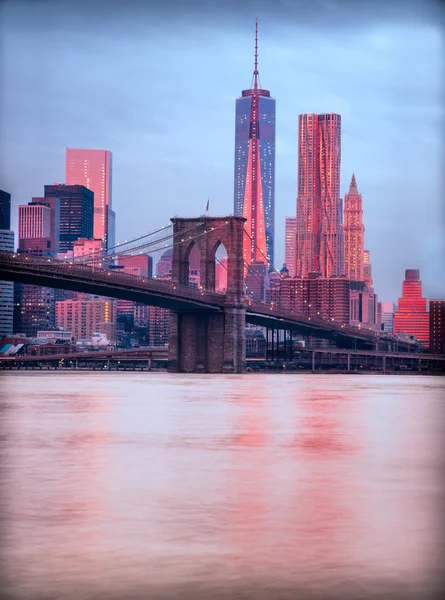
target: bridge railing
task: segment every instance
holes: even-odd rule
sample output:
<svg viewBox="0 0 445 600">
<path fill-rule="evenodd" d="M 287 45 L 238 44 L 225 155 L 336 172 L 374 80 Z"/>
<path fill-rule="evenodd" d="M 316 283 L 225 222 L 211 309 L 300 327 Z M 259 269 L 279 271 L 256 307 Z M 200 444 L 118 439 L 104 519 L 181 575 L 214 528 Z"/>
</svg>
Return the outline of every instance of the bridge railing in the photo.
<svg viewBox="0 0 445 600">
<path fill-rule="evenodd" d="M 8 252 L 0 252 L 0 267 L 12 268 L 25 274 L 33 270 L 40 270 L 47 275 L 63 275 L 67 278 L 87 280 L 96 283 L 101 283 L 121 285 L 127 288 L 131 288 L 136 291 L 146 290 L 158 292 L 177 297 L 183 297 L 189 299 L 209 301 L 219 305 L 223 304 L 226 295 L 176 283 L 169 280 L 162 280 L 154 278 L 148 278 L 138 275 L 88 265 L 71 261 L 61 261 L 56 259 L 37 257 Z"/>
</svg>

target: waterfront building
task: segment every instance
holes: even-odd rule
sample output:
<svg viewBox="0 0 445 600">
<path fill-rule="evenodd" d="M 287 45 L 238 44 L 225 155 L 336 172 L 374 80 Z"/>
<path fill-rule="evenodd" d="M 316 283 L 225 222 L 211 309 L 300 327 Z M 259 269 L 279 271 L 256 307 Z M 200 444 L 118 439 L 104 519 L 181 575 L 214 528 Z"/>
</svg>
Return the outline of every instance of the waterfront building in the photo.
<svg viewBox="0 0 445 600">
<path fill-rule="evenodd" d="M 296 241 L 297 225 L 297 221 L 296 217 L 285 217 L 285 264 L 289 272 L 290 277 L 294 277 L 296 274 Z"/>
<path fill-rule="evenodd" d="M 420 279 L 419 270 L 415 269 L 409 269 L 405 271 L 405 279 L 402 283 L 402 297 L 399 298 L 397 311 L 394 314 L 394 322 L 393 329 L 396 334 L 405 334 L 409 336 L 413 336 L 420 342 L 428 348 L 429 342 L 429 332 L 430 328 L 429 319 L 429 315 L 427 309 L 427 300 L 422 295 L 422 283 Z"/>
<path fill-rule="evenodd" d="M 342 202 L 340 196 L 341 132 L 341 116 L 333 113 L 327 114 L 299 114 L 298 153 L 298 176 L 296 254 L 296 275 L 305 278 L 312 272 L 319 272 L 322 278 L 336 277 L 344 274 L 342 215 Z"/>
<path fill-rule="evenodd" d="M 76 185 L 54 184 L 54 185 L 44 185 L 44 193 L 45 199 L 50 198 L 59 198 L 60 202 L 60 224 L 59 253 L 65 253 L 73 248 L 74 242 L 81 238 L 89 239 L 93 237 L 94 197 L 94 193 L 89 189 L 82 185 Z"/>
<path fill-rule="evenodd" d="M 445 300 L 430 300 L 429 305 L 429 320 L 430 342 L 430 351 L 435 354 L 445 354 Z"/>
<path fill-rule="evenodd" d="M 71 331 L 59 329 L 54 330 L 37 331 L 37 338 L 38 340 L 42 339 L 52 341 L 61 341 L 70 342 L 72 337 Z"/>
<path fill-rule="evenodd" d="M 107 249 L 114 247 L 115 243 L 115 214 L 112 208 L 112 153 L 107 150 L 80 149 L 66 148 L 66 185 L 82 185 L 94 192 L 94 222 L 93 231 L 90 237 L 103 240 Z"/>
<path fill-rule="evenodd" d="M 56 302 L 56 316 L 55 320 L 57 328 L 71 331 L 72 337 L 76 340 L 87 338 L 91 338 L 94 333 L 104 333 L 110 341 L 114 342 L 116 338 L 116 306 L 114 300 L 100 297 L 84 297 L 76 300 L 67 300 Z"/>
<path fill-rule="evenodd" d="M 275 99 L 270 97 L 270 92 L 260 87 L 258 65 L 258 20 L 256 26 L 254 64 L 253 78 L 251 88 L 243 91 L 241 96 L 236 101 L 235 132 L 234 199 L 234 216 L 244 216 L 247 220 L 245 226 L 248 235 L 245 236 L 243 252 L 245 261 L 249 264 L 255 262 L 274 263 L 274 214 L 275 192 Z"/>
<path fill-rule="evenodd" d="M 13 333 L 13 316 L 14 294 L 14 283 L 7 281 L 0 281 L 0 339 Z M 14 250 L 14 232 L 8 229 L 0 229 L 0 251 L 13 252 Z M 2 222 L 5 224 L 10 224 L 10 216 L 3 214 L 2 217 Z"/>
<path fill-rule="evenodd" d="M 3 190 L 0 190 L 0 230 L 10 230 L 10 223 L 11 201 L 11 194 Z"/>
<path fill-rule="evenodd" d="M 363 265 L 364 255 L 364 233 L 365 229 L 363 223 L 362 196 L 358 191 L 355 176 L 353 173 L 348 193 L 344 197 L 344 265 L 346 278 L 353 281 L 364 281 Z"/>
</svg>

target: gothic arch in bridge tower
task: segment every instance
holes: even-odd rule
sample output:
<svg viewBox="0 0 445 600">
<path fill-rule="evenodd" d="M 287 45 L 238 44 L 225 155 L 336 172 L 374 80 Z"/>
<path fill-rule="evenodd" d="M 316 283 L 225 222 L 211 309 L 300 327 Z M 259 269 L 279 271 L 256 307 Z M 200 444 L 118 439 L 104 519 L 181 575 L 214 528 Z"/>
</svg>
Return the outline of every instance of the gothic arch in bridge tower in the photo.
<svg viewBox="0 0 445 600">
<path fill-rule="evenodd" d="M 219 218 L 201 217 L 188 219 L 172 218 L 174 238 L 172 269 L 172 280 L 183 285 L 189 285 L 189 260 L 194 247 L 200 250 L 200 286 L 204 292 L 215 292 L 215 255 L 222 244 L 227 254 L 227 285 L 225 307 L 219 311 L 176 311 L 171 314 L 169 346 L 169 367 L 171 371 L 188 372 L 240 372 L 244 369 L 245 355 L 244 343 L 245 309 L 243 246 L 243 236 L 245 219 L 241 217 L 224 217 Z"/>
</svg>

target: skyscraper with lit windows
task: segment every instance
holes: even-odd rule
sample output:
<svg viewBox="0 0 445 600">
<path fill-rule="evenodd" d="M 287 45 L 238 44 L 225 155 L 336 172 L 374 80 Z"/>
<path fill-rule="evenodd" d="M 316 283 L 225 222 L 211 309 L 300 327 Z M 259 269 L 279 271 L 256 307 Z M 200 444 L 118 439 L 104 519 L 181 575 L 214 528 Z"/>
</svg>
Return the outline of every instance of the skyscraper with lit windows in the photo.
<svg viewBox="0 0 445 600">
<path fill-rule="evenodd" d="M 258 20 L 256 26 L 254 66 L 252 87 L 243 91 L 241 96 L 236 101 L 234 191 L 234 216 L 243 216 L 247 219 L 245 227 L 248 234 L 244 240 L 244 259 L 249 264 L 256 262 L 274 263 L 274 207 L 275 185 L 275 99 L 270 97 L 270 91 L 260 88 L 258 66 Z"/>
<path fill-rule="evenodd" d="M 289 272 L 290 277 L 294 277 L 296 270 L 296 233 L 297 221 L 296 217 L 285 217 L 285 264 Z"/>
<path fill-rule="evenodd" d="M 103 240 L 106 248 L 111 248 L 115 242 L 115 214 L 112 208 L 112 155 L 110 151 L 106 150 L 78 149 L 66 148 L 66 185 L 82 185 L 94 192 L 94 238 Z"/>
<path fill-rule="evenodd" d="M 307 277 L 310 272 L 320 272 L 322 277 L 332 277 L 344 275 L 343 254 L 342 206 L 340 195 L 341 133 L 341 116 L 334 113 L 326 114 L 299 114 L 298 183 L 297 208 L 296 264 L 296 276 Z"/>
</svg>

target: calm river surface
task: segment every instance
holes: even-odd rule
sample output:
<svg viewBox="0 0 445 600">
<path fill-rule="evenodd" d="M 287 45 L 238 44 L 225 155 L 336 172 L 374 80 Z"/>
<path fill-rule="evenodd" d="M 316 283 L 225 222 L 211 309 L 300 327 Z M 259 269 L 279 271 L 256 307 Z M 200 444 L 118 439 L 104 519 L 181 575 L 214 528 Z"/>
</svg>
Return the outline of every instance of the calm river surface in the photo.
<svg viewBox="0 0 445 600">
<path fill-rule="evenodd" d="M 1 438 L 2 598 L 63 600 L 137 598 L 294 598 L 434 598 L 440 589 L 444 551 L 443 536 L 445 408 L 444 378 L 420 376 L 302 375 L 187 376 L 150 373 L 51 373 L 0 373 Z"/>
</svg>

